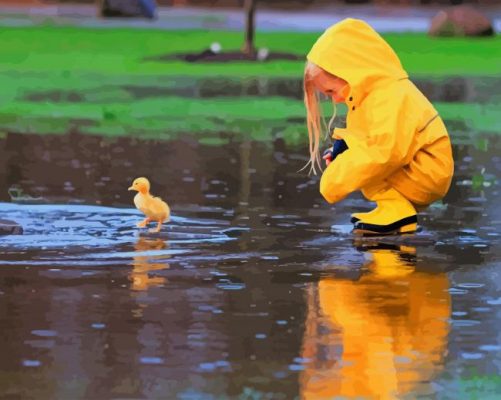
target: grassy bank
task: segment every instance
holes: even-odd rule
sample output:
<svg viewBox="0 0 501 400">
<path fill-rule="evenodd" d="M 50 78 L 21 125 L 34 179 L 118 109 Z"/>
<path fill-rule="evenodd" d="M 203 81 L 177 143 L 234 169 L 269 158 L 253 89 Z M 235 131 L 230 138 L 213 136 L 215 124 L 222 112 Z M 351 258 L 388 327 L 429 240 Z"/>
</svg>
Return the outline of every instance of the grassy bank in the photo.
<svg viewBox="0 0 501 400">
<path fill-rule="evenodd" d="M 224 49 L 239 49 L 243 35 L 237 32 L 170 31 L 123 29 L 95 29 L 47 26 L 43 27 L 0 28 L 1 51 L 0 60 L 0 131 L 51 133 L 65 133 L 72 130 L 93 134 L 118 135 L 138 135 L 168 139 L 184 132 L 198 133 L 207 141 L 215 141 L 221 131 L 266 141 L 272 135 L 280 135 L 291 141 L 304 140 L 304 110 L 301 100 L 282 97 L 256 97 L 244 96 L 205 98 L 170 93 L 171 89 L 181 86 L 180 80 L 220 77 L 224 80 L 241 82 L 250 77 L 291 77 L 300 79 L 304 61 L 279 61 L 259 63 L 195 64 L 176 61 L 163 62 L 147 60 L 151 57 L 182 52 L 197 52 L 206 48 L 211 42 L 218 41 Z M 448 76 L 498 76 L 501 64 L 499 49 L 501 39 L 434 39 L 421 34 L 392 34 L 384 35 L 400 56 L 403 64 L 411 76 L 424 76 L 437 79 Z M 490 132 L 501 131 L 496 115 L 498 104 L 438 103 L 437 107 L 445 119 L 457 122 L 454 129 Z M 304 56 L 318 35 L 309 33 L 257 33 L 257 45 L 275 51 L 288 52 Z M 139 96 L 131 94 L 128 86 L 143 87 L 146 94 Z"/>
<path fill-rule="evenodd" d="M 37 71 L 51 74 L 81 72 L 103 74 L 178 75 L 181 69 L 184 75 L 267 76 L 295 76 L 302 71 L 303 62 L 237 63 L 226 65 L 189 64 L 178 62 L 161 63 L 142 61 L 147 57 L 183 52 L 196 52 L 208 47 L 210 43 L 217 41 L 226 49 L 239 49 L 242 43 L 242 34 L 238 32 L 172 31 L 125 29 L 94 29 L 70 27 L 24 27 L 20 28 L 4 27 L 0 29 L 2 48 L 0 56 L 1 71 L 13 69 L 20 72 Z M 497 76 L 501 68 L 500 36 L 489 39 L 431 38 L 423 34 L 386 34 L 385 37 L 399 55 L 406 70 L 412 75 L 445 76 L 459 74 Z M 318 35 L 310 33 L 258 33 L 256 39 L 257 47 L 266 47 L 273 51 L 288 52 L 304 57 Z"/>
</svg>

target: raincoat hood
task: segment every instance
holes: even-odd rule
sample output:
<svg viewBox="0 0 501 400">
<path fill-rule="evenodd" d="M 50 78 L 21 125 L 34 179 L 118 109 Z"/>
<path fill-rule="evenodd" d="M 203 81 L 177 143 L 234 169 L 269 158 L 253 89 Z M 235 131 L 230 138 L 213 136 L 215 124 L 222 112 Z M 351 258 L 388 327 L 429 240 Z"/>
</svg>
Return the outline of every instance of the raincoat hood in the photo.
<svg viewBox="0 0 501 400">
<path fill-rule="evenodd" d="M 334 25 L 326 30 L 315 43 L 307 56 L 308 60 L 326 71 L 347 81 L 350 87 L 348 98 L 352 96 L 352 104 L 360 103 L 368 92 L 389 81 L 404 79 L 408 76 L 395 52 L 375 30 L 362 20 L 348 18 Z"/>
</svg>

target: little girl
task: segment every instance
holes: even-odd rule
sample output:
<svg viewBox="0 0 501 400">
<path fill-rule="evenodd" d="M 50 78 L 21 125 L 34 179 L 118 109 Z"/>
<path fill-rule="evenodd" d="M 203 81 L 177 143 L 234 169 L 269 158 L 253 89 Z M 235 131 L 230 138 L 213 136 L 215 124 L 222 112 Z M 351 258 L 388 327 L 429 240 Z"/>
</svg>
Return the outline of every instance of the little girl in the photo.
<svg viewBox="0 0 501 400">
<path fill-rule="evenodd" d="M 326 30 L 313 46 L 307 57 L 304 79 L 305 100 L 310 146 L 310 165 L 312 172 L 316 174 L 316 167 L 321 168 L 319 149 L 322 124 L 318 93 L 322 93 L 332 98 L 333 103 L 345 102 L 348 106 L 347 125 L 345 129 L 336 128 L 330 133 L 335 140 L 333 148 L 323 157 L 328 165 L 320 180 L 320 192 L 329 203 L 338 202 L 354 191 L 360 190 L 368 200 L 376 202 L 376 208 L 370 212 L 351 214 L 355 233 L 386 234 L 414 232 L 417 226 L 416 209 L 422 208 L 443 197 L 448 191 L 453 173 L 453 161 L 450 141 L 446 128 L 434 107 L 409 79 L 396 54 L 384 39 L 365 22 L 353 19 L 345 19 Z"/>
</svg>

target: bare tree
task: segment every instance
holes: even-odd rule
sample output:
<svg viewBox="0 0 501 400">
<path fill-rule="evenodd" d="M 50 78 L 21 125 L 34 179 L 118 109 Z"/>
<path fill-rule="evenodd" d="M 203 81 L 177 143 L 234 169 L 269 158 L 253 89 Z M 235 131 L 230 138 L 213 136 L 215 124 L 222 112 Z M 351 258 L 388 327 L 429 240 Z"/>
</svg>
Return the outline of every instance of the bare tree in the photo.
<svg viewBox="0 0 501 400">
<path fill-rule="evenodd" d="M 244 0 L 245 22 L 245 33 L 244 44 L 242 48 L 242 52 L 247 55 L 253 57 L 257 51 L 254 46 L 255 26 L 255 10 L 256 0 Z"/>
</svg>

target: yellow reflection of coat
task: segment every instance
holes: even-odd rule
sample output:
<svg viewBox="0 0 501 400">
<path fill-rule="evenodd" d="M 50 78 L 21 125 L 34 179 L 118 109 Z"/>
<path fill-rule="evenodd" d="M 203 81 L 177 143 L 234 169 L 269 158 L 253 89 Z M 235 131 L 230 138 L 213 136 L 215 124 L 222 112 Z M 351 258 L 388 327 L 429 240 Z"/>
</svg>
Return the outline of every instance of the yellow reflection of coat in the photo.
<svg viewBox="0 0 501 400">
<path fill-rule="evenodd" d="M 322 400 L 339 398 L 376 399 L 380 400 L 401 398 L 428 389 L 427 384 L 441 368 L 447 347 L 448 321 L 450 314 L 450 299 L 446 274 L 415 273 L 413 268 L 403 264 L 396 253 L 388 250 L 373 251 L 373 262 L 368 265 L 370 272 L 357 282 L 326 278 L 319 282 L 317 287 L 312 287 L 309 295 L 310 301 L 302 357 L 310 360 L 300 378 L 302 399 Z M 319 329 L 320 324 L 331 329 L 331 334 L 319 334 L 326 329 Z"/>
<path fill-rule="evenodd" d="M 331 203 L 339 201 L 353 191 L 360 190 L 379 181 L 386 180 L 409 200 L 417 205 L 426 205 L 444 196 L 450 185 L 453 169 L 453 162 L 450 142 L 446 128 L 434 107 L 409 79 L 394 51 L 370 26 L 361 20 L 345 19 L 327 30 L 314 45 L 306 58 L 328 72 L 349 82 L 350 91 L 346 98 L 348 109 L 346 129 L 336 129 L 333 137 L 345 139 L 349 149 L 340 155 L 324 171 L 320 185 L 321 194 Z"/>
</svg>

